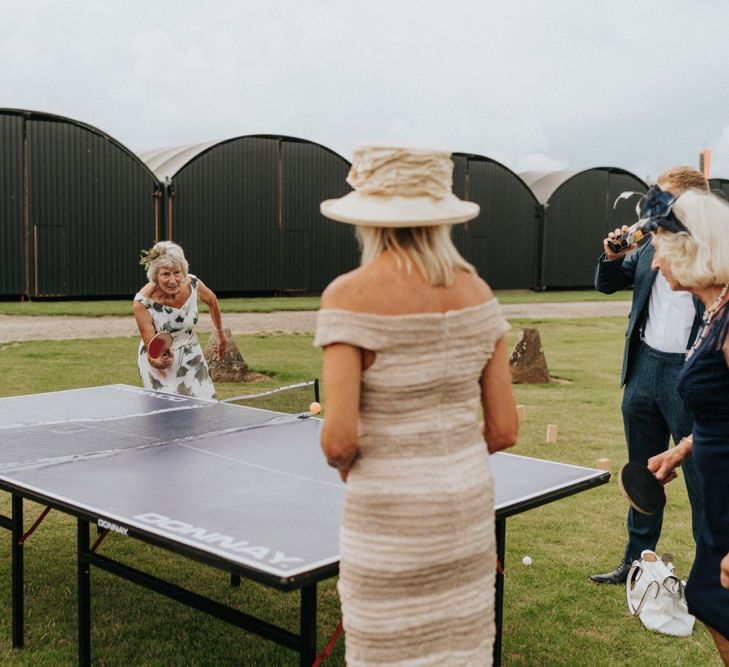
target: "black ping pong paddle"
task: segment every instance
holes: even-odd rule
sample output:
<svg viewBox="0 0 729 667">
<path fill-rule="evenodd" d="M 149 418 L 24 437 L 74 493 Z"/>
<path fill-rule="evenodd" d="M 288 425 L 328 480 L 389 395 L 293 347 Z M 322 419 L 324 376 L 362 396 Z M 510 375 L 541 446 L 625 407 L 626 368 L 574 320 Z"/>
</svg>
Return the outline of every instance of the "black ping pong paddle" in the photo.
<svg viewBox="0 0 729 667">
<path fill-rule="evenodd" d="M 648 515 L 656 514 L 664 508 L 666 501 L 665 490 L 661 483 L 645 465 L 635 461 L 630 461 L 621 468 L 618 479 L 621 490 L 633 508 L 640 513 Z"/>
<path fill-rule="evenodd" d="M 172 335 L 165 331 L 163 331 L 156 334 L 149 342 L 147 349 L 149 356 L 154 359 L 158 359 L 170 350 L 172 343 Z"/>
</svg>

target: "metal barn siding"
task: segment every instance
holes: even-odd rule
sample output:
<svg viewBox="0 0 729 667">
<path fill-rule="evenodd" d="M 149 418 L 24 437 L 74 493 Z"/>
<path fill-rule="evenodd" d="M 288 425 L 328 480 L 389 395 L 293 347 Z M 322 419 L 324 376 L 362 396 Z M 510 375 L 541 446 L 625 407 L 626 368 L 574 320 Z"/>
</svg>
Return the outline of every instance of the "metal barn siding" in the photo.
<svg viewBox="0 0 729 667">
<path fill-rule="evenodd" d="M 481 209 L 479 216 L 465 224 L 454 226 L 453 235 L 456 245 L 465 258 L 475 265 L 480 275 L 495 289 L 520 289 L 536 287 L 538 279 L 539 241 L 541 207 L 530 189 L 515 173 L 497 162 L 482 156 L 455 153 L 453 159 L 455 164 L 454 175 L 454 191 L 457 196 L 478 203 Z"/>
<path fill-rule="evenodd" d="M 133 295 L 143 282 L 138 265 L 139 251 L 153 242 L 155 234 L 155 195 L 159 186 L 152 173 L 129 151 L 109 137 L 88 126 L 44 114 L 31 113 L 26 120 L 28 188 L 29 245 L 31 258 L 30 295 L 35 297 L 54 296 L 75 296 L 92 297 Z"/>
<path fill-rule="evenodd" d="M 25 275 L 26 263 L 25 259 L 23 201 L 24 197 L 23 158 L 24 143 L 23 134 L 23 119 L 17 115 L 0 113 L 0 292 L 0 296 L 22 296 L 25 292 Z"/>
<path fill-rule="evenodd" d="M 345 181 L 350 165 L 345 159 L 333 152 L 315 143 L 283 139 L 281 143 L 282 177 L 282 232 L 281 245 L 282 289 L 315 292 L 322 291 L 331 280 L 341 273 L 351 270 L 359 265 L 359 255 L 354 226 L 329 220 L 320 214 L 319 206 L 322 200 L 343 196 L 351 190 Z"/>
<path fill-rule="evenodd" d="M 530 186 L 544 206 L 541 273 L 540 287 L 544 289 L 557 288 L 580 288 L 593 286 L 595 266 L 602 251 L 602 242 L 608 231 L 624 224 L 631 224 L 636 221 L 635 200 L 621 201 L 613 210 L 614 201 L 622 191 L 646 192 L 647 186 L 641 179 L 623 170 L 608 167 L 591 169 L 580 172 L 552 172 L 545 174 L 524 174 L 524 179 Z"/>
<path fill-rule="evenodd" d="M 167 235 L 183 247 L 190 263 L 190 270 L 216 292 L 271 291 L 278 289 L 280 232 L 277 221 L 279 204 L 278 177 L 279 160 L 277 143 L 269 139 L 244 137 L 214 145 L 183 166 L 172 178 L 172 223 Z"/>
<path fill-rule="evenodd" d="M 723 198 L 729 201 L 729 179 L 719 178 L 709 178 L 709 183 L 711 191 Z"/>
<path fill-rule="evenodd" d="M 328 149 L 312 142 L 282 136 L 250 135 L 215 144 L 203 144 L 164 152 L 154 151 L 142 156 L 161 179 L 172 178 L 168 236 L 182 245 L 190 261 L 191 267 L 211 288 L 219 292 L 320 291 L 338 274 L 354 267 L 359 259 L 353 228 L 326 220 L 319 213 L 320 200 L 345 194 L 349 189 L 345 181 L 350 164 Z"/>
</svg>

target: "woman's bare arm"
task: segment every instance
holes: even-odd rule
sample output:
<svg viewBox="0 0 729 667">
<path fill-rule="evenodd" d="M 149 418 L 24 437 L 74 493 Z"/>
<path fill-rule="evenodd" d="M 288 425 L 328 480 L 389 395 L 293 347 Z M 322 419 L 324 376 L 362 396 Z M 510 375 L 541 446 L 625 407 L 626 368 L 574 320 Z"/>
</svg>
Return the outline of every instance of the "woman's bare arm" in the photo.
<svg viewBox="0 0 729 667">
<path fill-rule="evenodd" d="M 360 348 L 346 344 L 336 343 L 325 347 L 323 351 L 323 387 L 326 400 L 326 415 L 321 435 L 321 445 L 328 462 L 339 469 L 341 478 L 346 481 L 347 474 L 358 453 L 357 428 L 359 413 L 360 389 L 362 357 Z"/>
<path fill-rule="evenodd" d="M 512 386 L 510 369 L 508 363 L 507 351 L 505 338 L 503 337 L 497 342 L 492 356 L 484 369 L 481 379 L 481 399 L 484 417 L 483 432 L 489 452 L 492 453 L 513 446 L 517 440 L 519 426 Z"/>
<path fill-rule="evenodd" d="M 223 330 L 222 316 L 217 298 L 213 291 L 208 288 L 199 278 L 197 287 L 199 299 L 207 305 L 218 339 L 216 354 L 217 359 L 222 358 L 227 350 L 228 342 Z"/>
<path fill-rule="evenodd" d="M 152 317 L 146 307 L 138 301 L 133 301 L 133 313 L 145 348 L 148 348 L 150 340 L 156 335 L 156 331 Z M 148 361 L 152 367 L 159 369 L 163 369 L 171 366 L 173 360 L 170 355 L 164 355 L 159 358 L 155 359 L 151 357 L 147 354 Z"/>
</svg>

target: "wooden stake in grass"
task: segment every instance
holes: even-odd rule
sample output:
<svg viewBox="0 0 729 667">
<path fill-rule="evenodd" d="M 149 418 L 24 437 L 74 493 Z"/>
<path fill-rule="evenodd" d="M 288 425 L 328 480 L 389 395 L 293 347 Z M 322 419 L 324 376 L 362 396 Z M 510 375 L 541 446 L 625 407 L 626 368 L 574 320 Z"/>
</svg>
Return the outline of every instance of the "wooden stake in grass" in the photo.
<svg viewBox="0 0 729 667">
<path fill-rule="evenodd" d="M 517 405 L 516 408 L 517 415 L 519 423 L 521 423 L 525 422 L 526 418 L 526 410 L 524 405 Z"/>
<path fill-rule="evenodd" d="M 556 443 L 557 441 L 558 428 L 557 425 L 550 424 L 547 426 L 546 437 L 546 443 L 551 444 Z"/>
</svg>

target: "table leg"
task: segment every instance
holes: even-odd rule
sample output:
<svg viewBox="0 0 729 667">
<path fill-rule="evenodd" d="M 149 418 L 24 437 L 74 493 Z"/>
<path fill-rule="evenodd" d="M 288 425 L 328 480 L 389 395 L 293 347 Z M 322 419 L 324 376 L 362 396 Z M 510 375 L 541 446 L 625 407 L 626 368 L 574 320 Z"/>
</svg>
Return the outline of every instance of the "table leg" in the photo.
<svg viewBox="0 0 729 667">
<path fill-rule="evenodd" d="M 89 667 L 91 663 L 91 637 L 90 572 L 90 565 L 87 557 L 90 551 L 89 522 L 79 517 L 77 528 L 77 567 L 78 589 L 78 618 L 79 666 L 84 667 Z"/>
<path fill-rule="evenodd" d="M 23 533 L 23 500 L 21 496 L 12 495 L 12 528 L 11 532 L 12 538 L 11 556 L 12 566 L 12 648 L 21 648 L 24 643 L 24 566 L 22 537 Z"/>
<path fill-rule="evenodd" d="M 317 595 L 316 584 L 312 584 L 301 589 L 300 632 L 302 644 L 300 663 L 300 667 L 311 667 L 316 657 L 317 627 Z"/>
<path fill-rule="evenodd" d="M 497 557 L 501 567 L 501 572 L 497 570 L 495 581 L 495 617 L 496 633 L 493 651 L 493 663 L 494 667 L 498 667 L 501 663 L 503 612 L 504 579 L 503 570 L 505 564 L 505 536 L 506 528 L 505 519 L 497 519 L 495 522 Z"/>
</svg>

